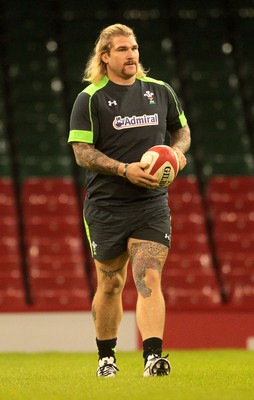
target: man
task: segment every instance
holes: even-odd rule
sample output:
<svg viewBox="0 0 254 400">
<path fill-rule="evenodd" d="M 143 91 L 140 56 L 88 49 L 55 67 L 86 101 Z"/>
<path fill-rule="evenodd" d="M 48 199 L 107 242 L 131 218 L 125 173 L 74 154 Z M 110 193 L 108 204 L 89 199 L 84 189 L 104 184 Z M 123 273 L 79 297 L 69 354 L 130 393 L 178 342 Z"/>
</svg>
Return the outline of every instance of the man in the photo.
<svg viewBox="0 0 254 400">
<path fill-rule="evenodd" d="M 170 245 L 171 231 L 167 195 L 167 189 L 159 188 L 158 181 L 145 171 L 149 164 L 139 162 L 144 152 L 153 145 L 159 145 L 164 143 L 166 131 L 170 133 L 171 143 L 179 158 L 180 170 L 186 165 L 185 153 L 190 145 L 190 132 L 183 111 L 175 93 L 167 83 L 148 78 L 139 60 L 138 45 L 133 30 L 124 25 L 114 24 L 102 30 L 84 73 L 84 80 L 91 83 L 84 91 L 79 94 L 74 104 L 71 117 L 69 140 L 73 147 L 77 164 L 88 171 L 87 194 L 84 204 L 84 220 L 97 274 L 97 287 L 92 306 L 92 313 L 95 327 L 99 358 L 97 376 L 114 377 L 117 371 L 115 352 L 118 331 L 122 316 L 122 293 L 126 279 L 127 267 L 130 260 L 138 295 L 136 311 L 137 324 L 143 340 L 144 376 L 156 376 L 169 375 L 170 365 L 166 357 L 162 357 L 162 346 L 165 315 L 165 304 L 161 288 L 161 275 Z"/>
</svg>

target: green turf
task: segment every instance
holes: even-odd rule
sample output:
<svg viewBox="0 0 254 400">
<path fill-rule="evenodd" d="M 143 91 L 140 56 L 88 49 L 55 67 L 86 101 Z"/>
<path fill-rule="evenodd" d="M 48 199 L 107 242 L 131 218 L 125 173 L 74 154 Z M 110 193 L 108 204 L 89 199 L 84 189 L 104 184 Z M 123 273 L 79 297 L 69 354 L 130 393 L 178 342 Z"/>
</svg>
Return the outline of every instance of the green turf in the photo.
<svg viewBox="0 0 254 400">
<path fill-rule="evenodd" d="M 94 377 L 97 364 L 97 354 L 52 353 L 30 354 L 0 354 L 0 400 L 7 400 L 103 400 L 140 400 L 144 399 L 187 400 L 229 400 L 254 400 L 254 352 L 241 350 L 220 350 L 216 351 L 170 351 L 170 359 L 172 366 L 172 372 L 169 377 L 149 378 L 142 378 L 143 363 L 141 352 L 129 353 L 121 352 L 117 353 L 119 372 L 116 378 L 106 379 Z"/>
</svg>

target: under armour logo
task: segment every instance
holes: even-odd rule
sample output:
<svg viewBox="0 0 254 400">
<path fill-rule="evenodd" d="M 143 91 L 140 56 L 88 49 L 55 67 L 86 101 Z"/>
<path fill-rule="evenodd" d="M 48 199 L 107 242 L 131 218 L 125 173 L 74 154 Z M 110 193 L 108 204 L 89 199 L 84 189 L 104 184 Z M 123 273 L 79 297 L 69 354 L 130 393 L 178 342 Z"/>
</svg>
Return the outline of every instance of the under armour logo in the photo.
<svg viewBox="0 0 254 400">
<path fill-rule="evenodd" d="M 170 239 L 170 235 L 166 233 L 165 235 L 165 239 L 171 240 Z"/>
<path fill-rule="evenodd" d="M 116 105 L 117 105 L 117 104 L 116 100 L 110 101 L 109 99 L 108 104 L 109 106 Z"/>
</svg>

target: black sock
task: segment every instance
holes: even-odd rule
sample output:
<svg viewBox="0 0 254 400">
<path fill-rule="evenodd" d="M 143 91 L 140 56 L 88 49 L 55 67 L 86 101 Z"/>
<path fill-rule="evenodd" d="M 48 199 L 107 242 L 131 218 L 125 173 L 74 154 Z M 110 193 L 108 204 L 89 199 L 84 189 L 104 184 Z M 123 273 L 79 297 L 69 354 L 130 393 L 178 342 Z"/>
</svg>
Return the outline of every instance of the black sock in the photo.
<svg viewBox="0 0 254 400">
<path fill-rule="evenodd" d="M 146 363 L 148 355 L 155 354 L 161 357 L 162 349 L 162 339 L 156 337 L 152 337 L 143 341 L 143 355 L 145 363 Z"/>
<path fill-rule="evenodd" d="M 96 337 L 96 343 L 97 343 L 99 359 L 106 357 L 113 357 L 114 359 L 114 361 L 116 361 L 115 354 L 115 349 L 117 341 L 117 338 L 115 338 L 107 340 L 98 340 Z"/>
</svg>

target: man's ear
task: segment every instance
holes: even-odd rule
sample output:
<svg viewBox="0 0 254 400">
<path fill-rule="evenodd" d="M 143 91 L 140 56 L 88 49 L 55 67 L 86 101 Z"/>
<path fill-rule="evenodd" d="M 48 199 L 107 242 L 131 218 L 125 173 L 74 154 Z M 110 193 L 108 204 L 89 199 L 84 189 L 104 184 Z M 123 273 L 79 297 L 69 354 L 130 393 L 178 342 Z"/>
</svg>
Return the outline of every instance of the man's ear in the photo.
<svg viewBox="0 0 254 400">
<path fill-rule="evenodd" d="M 106 53 L 102 54 L 101 58 L 104 63 L 107 64 L 108 56 L 108 55 L 109 54 Z"/>
</svg>

